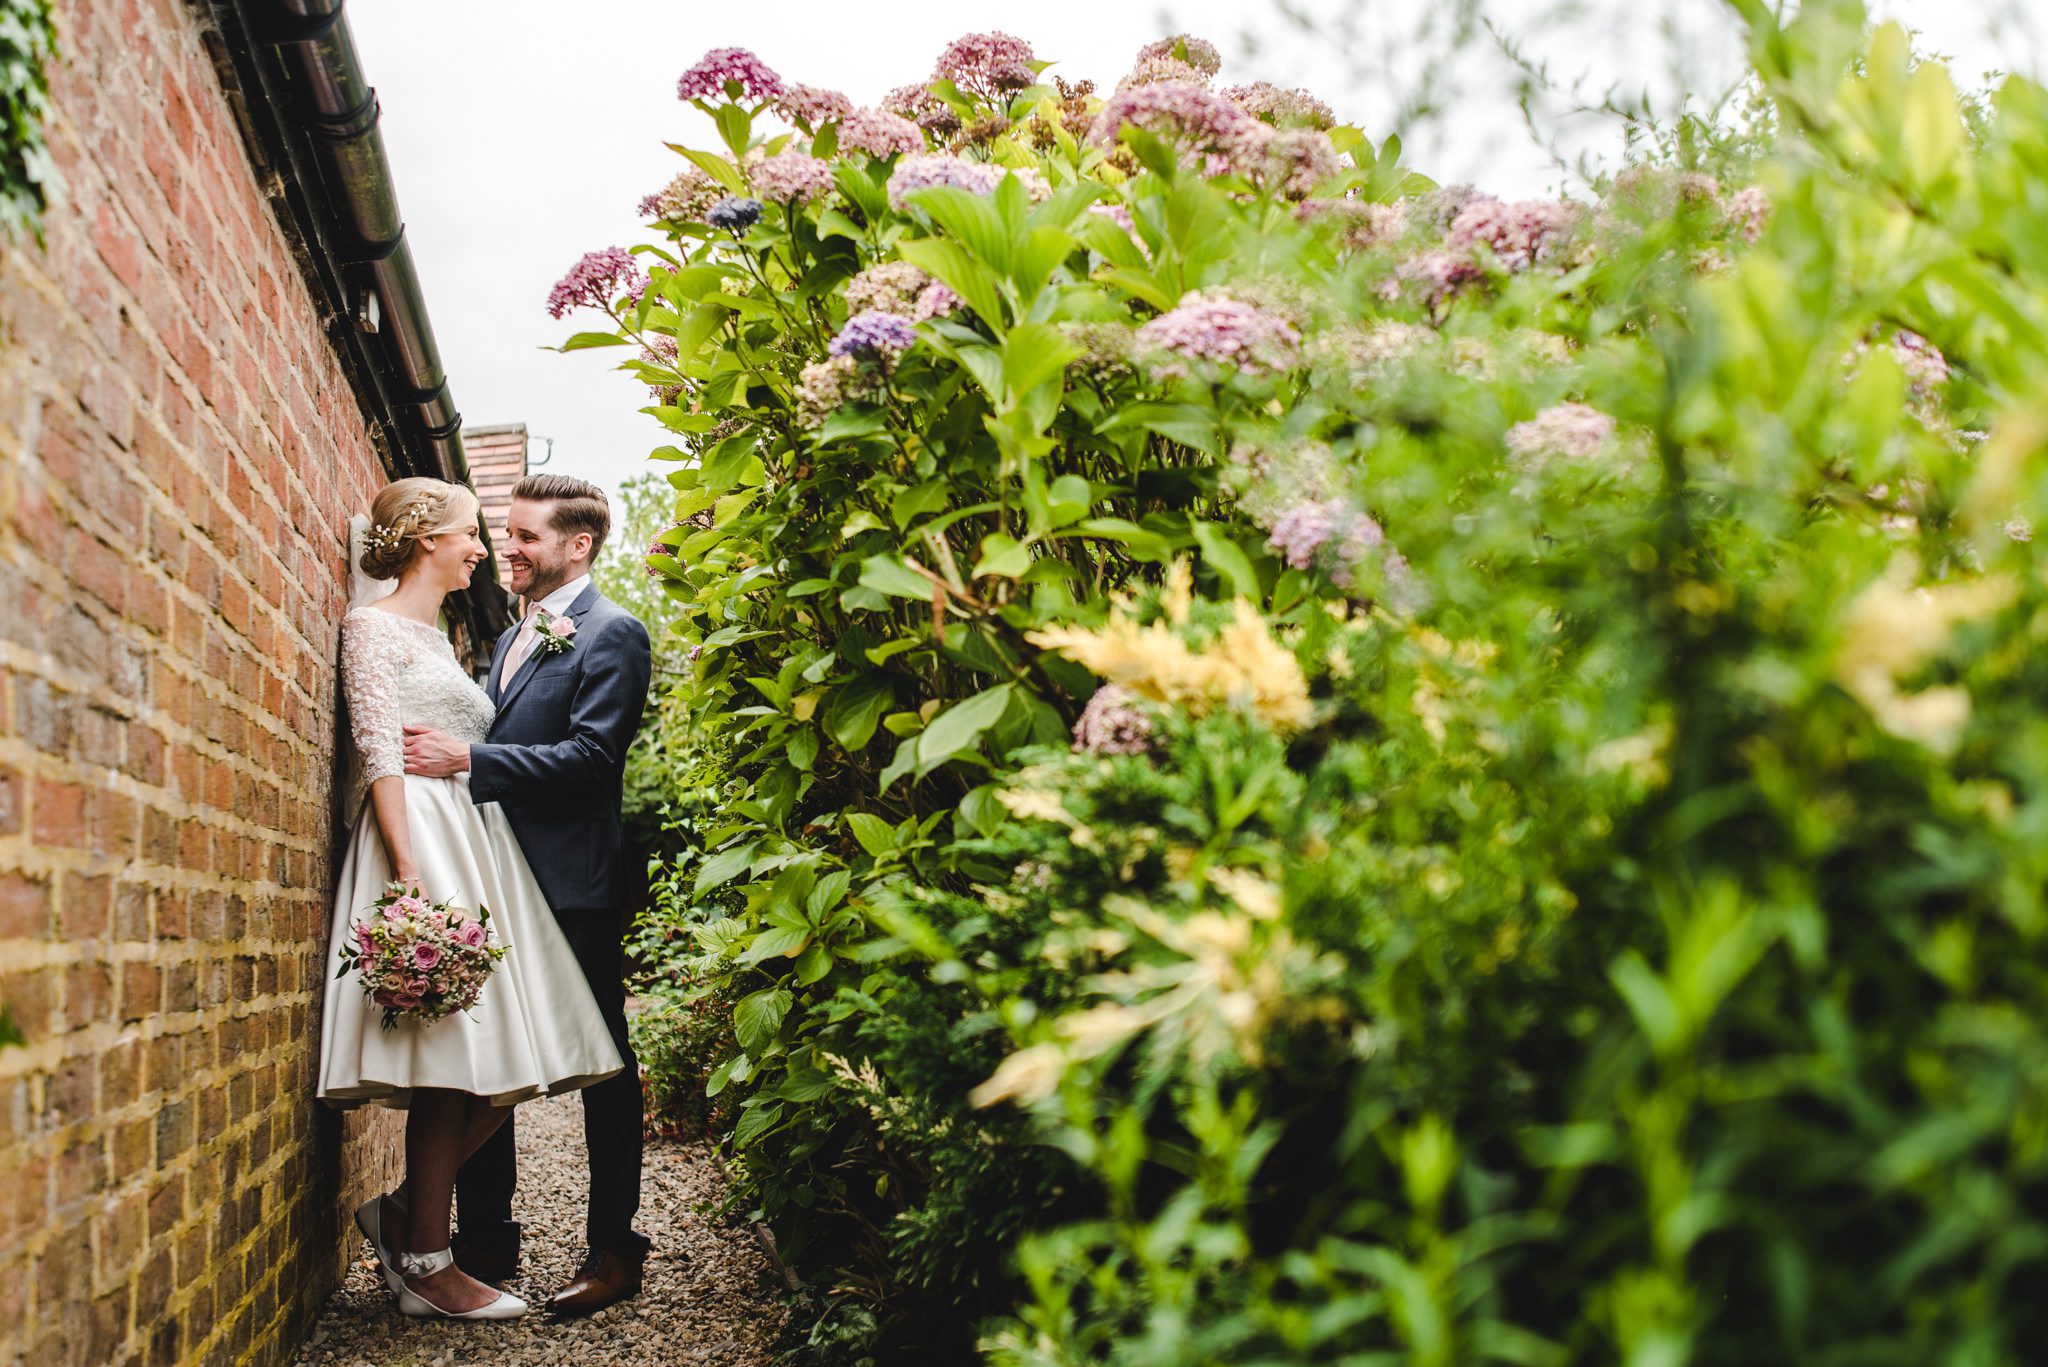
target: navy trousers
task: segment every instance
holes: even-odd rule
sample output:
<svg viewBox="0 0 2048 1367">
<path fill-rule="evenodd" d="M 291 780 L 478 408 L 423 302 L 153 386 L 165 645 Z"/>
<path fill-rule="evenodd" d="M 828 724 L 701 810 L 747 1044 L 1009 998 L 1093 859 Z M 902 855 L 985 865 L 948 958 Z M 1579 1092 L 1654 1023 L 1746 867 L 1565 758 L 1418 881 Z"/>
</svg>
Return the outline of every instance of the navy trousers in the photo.
<svg viewBox="0 0 2048 1367">
<path fill-rule="evenodd" d="M 643 1100 L 638 1065 L 628 1038 L 623 980 L 622 911 L 557 911 L 557 920 L 584 973 L 625 1066 L 622 1072 L 582 1091 L 590 1174 L 587 1237 L 591 1251 L 616 1253 L 637 1260 L 644 1257 L 650 1242 L 632 1227 L 639 1207 L 643 1153 Z M 511 1207 L 517 1178 L 514 1120 L 509 1118 L 457 1173 L 457 1216 L 464 1242 L 473 1246 L 507 1245 L 518 1236 Z"/>
</svg>

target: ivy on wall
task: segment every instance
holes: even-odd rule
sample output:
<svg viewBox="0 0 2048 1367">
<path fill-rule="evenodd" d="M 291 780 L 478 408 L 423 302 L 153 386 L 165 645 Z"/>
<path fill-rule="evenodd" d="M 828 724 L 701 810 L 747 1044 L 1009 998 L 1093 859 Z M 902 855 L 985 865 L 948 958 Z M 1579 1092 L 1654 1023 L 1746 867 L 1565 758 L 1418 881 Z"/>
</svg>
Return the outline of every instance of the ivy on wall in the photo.
<svg viewBox="0 0 2048 1367">
<path fill-rule="evenodd" d="M 55 172 L 42 134 L 48 111 L 47 65 L 56 52 L 55 22 L 50 0 L 0 0 L 0 240 L 11 240 L 32 232 L 41 241 L 40 219 Z"/>
</svg>

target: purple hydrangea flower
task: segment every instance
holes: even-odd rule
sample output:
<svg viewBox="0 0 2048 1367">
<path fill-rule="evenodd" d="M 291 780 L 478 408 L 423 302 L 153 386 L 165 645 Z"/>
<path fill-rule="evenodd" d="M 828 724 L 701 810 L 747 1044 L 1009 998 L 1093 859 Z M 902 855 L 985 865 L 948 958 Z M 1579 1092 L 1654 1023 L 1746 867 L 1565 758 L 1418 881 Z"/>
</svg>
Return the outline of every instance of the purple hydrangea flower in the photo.
<svg viewBox="0 0 2048 1367">
<path fill-rule="evenodd" d="M 839 137 L 839 148 L 878 157 L 917 154 L 926 148 L 925 136 L 918 124 L 896 113 L 873 109 L 857 109 L 842 120 Z"/>
<path fill-rule="evenodd" d="M 1441 250 L 1433 250 L 1414 257 L 1398 266 L 1392 285 L 1396 287 L 1403 282 L 1418 284 L 1432 309 L 1461 286 L 1484 279 L 1484 270 L 1468 255 Z"/>
<path fill-rule="evenodd" d="M 1276 131 L 1265 144 L 1261 180 L 1275 195 L 1294 200 L 1306 199 L 1318 185 L 1341 173 L 1344 164 L 1328 134 L 1313 128 L 1295 127 Z"/>
<path fill-rule="evenodd" d="M 1901 329 L 1895 333 L 1892 344 L 1893 353 L 1908 377 L 1911 396 L 1915 402 L 1925 402 L 1950 380 L 1951 367 L 1941 351 L 1925 338 L 1909 330 Z"/>
<path fill-rule="evenodd" d="M 754 189 L 766 200 L 783 203 L 805 203 L 823 196 L 831 191 L 834 185 L 832 169 L 826 160 L 798 151 L 791 150 L 778 153 L 750 167 L 748 173 Z"/>
<path fill-rule="evenodd" d="M 1268 373 L 1291 368 L 1299 358 L 1301 339 L 1299 332 L 1285 320 L 1238 300 L 1207 296 L 1198 291 L 1187 294 L 1176 308 L 1152 320 L 1138 331 L 1139 343 L 1194 361 L 1208 362 L 1256 373 Z"/>
<path fill-rule="evenodd" d="M 712 206 L 704 217 L 709 226 L 738 234 L 745 232 L 760 220 L 763 206 L 759 200 L 748 197 L 728 196 Z"/>
<path fill-rule="evenodd" d="M 1092 695 L 1072 729 L 1075 750 L 1100 755 L 1133 755 L 1146 753 L 1152 748 L 1153 727 L 1149 718 L 1135 703 L 1134 695 L 1115 685 L 1104 685 Z"/>
<path fill-rule="evenodd" d="M 1217 48 L 1206 40 L 1183 33 L 1149 43 L 1139 50 L 1135 63 L 1140 65 L 1149 60 L 1163 58 L 1181 61 L 1212 77 L 1220 69 L 1221 56 Z"/>
<path fill-rule="evenodd" d="M 686 101 L 724 97 L 728 83 L 737 83 L 742 98 L 761 100 L 771 99 L 784 93 L 784 85 L 780 77 L 749 50 L 734 47 L 714 49 L 683 73 L 678 82 L 678 98 Z"/>
<path fill-rule="evenodd" d="M 1002 169 L 983 163 L 970 162 L 955 156 L 941 154 L 906 157 L 896 165 L 887 183 L 888 200 L 892 207 L 901 210 L 907 208 L 907 196 L 917 190 L 939 186 L 949 186 L 978 194 L 989 194 L 1000 184 L 1003 174 Z"/>
<path fill-rule="evenodd" d="M 853 112 L 853 106 L 848 97 L 839 91 L 800 84 L 793 84 L 786 87 L 775 103 L 776 111 L 785 118 L 814 129 L 833 119 L 843 120 Z"/>
<path fill-rule="evenodd" d="M 1220 94 L 1255 117 L 1280 127 L 1303 126 L 1326 130 L 1336 123 L 1335 113 L 1329 105 L 1308 91 L 1301 89 L 1283 89 L 1265 81 L 1225 88 Z"/>
<path fill-rule="evenodd" d="M 1529 200 L 1509 203 L 1481 197 L 1461 208 L 1452 222 L 1446 244 L 1451 252 L 1470 254 L 1482 243 L 1490 249 L 1495 259 L 1510 271 L 1523 271 L 1549 256 L 1558 242 L 1578 221 L 1577 211 L 1570 205 L 1555 201 Z"/>
<path fill-rule="evenodd" d="M 936 64 L 933 79 L 949 80 L 964 93 L 996 101 L 1011 92 L 1028 87 L 1035 81 L 1034 55 L 1027 41 L 999 32 L 965 34 L 945 47 Z"/>
<path fill-rule="evenodd" d="M 827 348 L 832 357 L 866 357 L 886 360 L 909 349 L 916 341 L 915 327 L 908 319 L 894 314 L 872 310 L 852 316 Z"/>
<path fill-rule="evenodd" d="M 653 334 L 648 337 L 648 345 L 640 352 L 640 359 L 648 365 L 672 370 L 678 359 L 678 344 L 674 337 L 664 334 Z M 682 392 L 682 385 L 649 382 L 650 394 L 658 404 L 673 405 Z"/>
<path fill-rule="evenodd" d="M 1163 83 L 1130 88 L 1116 93 L 1103 108 L 1091 130 L 1090 139 L 1101 146 L 1114 143 L 1126 125 L 1140 128 L 1180 145 L 1184 152 L 1204 158 L 1206 174 L 1214 175 L 1253 169 L 1272 129 L 1220 95 L 1200 86 L 1182 83 Z"/>
<path fill-rule="evenodd" d="M 960 119 L 952 108 L 930 91 L 929 87 L 922 83 L 892 89 L 883 99 L 881 109 L 913 122 L 924 131 L 942 139 L 961 130 Z"/>
<path fill-rule="evenodd" d="M 1413 578 L 1404 557 L 1387 542 L 1383 528 L 1371 516 L 1339 499 L 1305 501 L 1285 510 L 1270 528 L 1268 546 L 1293 568 L 1306 569 L 1322 564 L 1336 584 L 1348 590 L 1354 585 L 1357 569 L 1370 558 L 1377 559 L 1392 598 L 1399 601 L 1412 598 Z"/>
<path fill-rule="evenodd" d="M 591 307 L 608 310 L 612 301 L 621 294 L 636 296 L 645 286 L 644 275 L 628 251 L 617 246 L 586 253 L 551 290 L 547 306 L 551 317 L 559 319 L 574 307 Z"/>
<path fill-rule="evenodd" d="M 1406 215 L 1399 204 L 1371 203 L 1347 199 L 1311 198 L 1302 201 L 1296 208 L 1296 219 L 1306 223 L 1325 221 L 1332 224 L 1339 244 L 1347 250 L 1365 250 L 1386 244 L 1401 236 L 1407 229 Z"/>
</svg>

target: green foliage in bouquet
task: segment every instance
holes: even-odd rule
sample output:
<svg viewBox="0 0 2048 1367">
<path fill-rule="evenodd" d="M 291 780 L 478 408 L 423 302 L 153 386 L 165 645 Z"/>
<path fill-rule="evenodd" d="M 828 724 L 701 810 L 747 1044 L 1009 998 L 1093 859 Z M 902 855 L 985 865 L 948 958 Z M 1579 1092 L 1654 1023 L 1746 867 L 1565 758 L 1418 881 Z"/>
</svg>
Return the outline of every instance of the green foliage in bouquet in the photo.
<svg viewBox="0 0 2048 1367">
<path fill-rule="evenodd" d="M 1582 206 L 1433 188 L 1303 92 L 1213 87 L 1215 50 L 1186 37 L 1151 46 L 1115 94 L 1056 84 L 1016 39 L 970 34 L 887 110 L 861 110 L 724 50 L 682 78 L 725 138 L 648 203 L 666 244 L 586 257 L 552 301 L 608 314 L 570 347 L 633 343 L 673 445 L 674 522 L 648 559 L 676 606 L 686 755 L 671 780 L 707 817 L 664 881 L 687 999 L 733 1034 L 705 1086 L 727 1115 L 740 1186 L 822 1294 L 797 1355 L 838 1362 L 977 1352 L 999 1363 L 2023 1362 L 2048 1329 L 2037 1285 L 2048 1257 L 2047 731 L 2033 646 L 2048 612 L 2030 541 L 2048 491 L 2048 92 L 2017 77 L 1980 102 L 1842 0 L 1805 5 L 1796 21 L 1742 0 L 1758 77 L 1753 124 L 1681 129 Z"/>
</svg>

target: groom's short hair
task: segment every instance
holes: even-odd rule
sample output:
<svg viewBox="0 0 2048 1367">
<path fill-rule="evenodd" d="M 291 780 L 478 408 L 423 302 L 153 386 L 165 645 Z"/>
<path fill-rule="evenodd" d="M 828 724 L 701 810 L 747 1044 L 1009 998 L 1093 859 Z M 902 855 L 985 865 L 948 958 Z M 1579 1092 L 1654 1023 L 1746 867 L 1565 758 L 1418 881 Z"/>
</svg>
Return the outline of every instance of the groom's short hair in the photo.
<svg viewBox="0 0 2048 1367">
<path fill-rule="evenodd" d="M 536 474 L 523 477 L 513 488 L 512 497 L 517 500 L 543 501 L 552 504 L 549 525 L 566 536 L 587 532 L 592 538 L 591 559 L 594 563 L 610 530 L 611 518 L 607 497 L 600 487 L 586 480 L 562 474 Z"/>
</svg>

